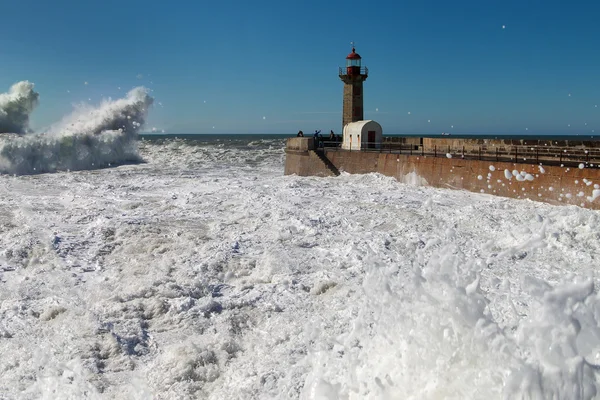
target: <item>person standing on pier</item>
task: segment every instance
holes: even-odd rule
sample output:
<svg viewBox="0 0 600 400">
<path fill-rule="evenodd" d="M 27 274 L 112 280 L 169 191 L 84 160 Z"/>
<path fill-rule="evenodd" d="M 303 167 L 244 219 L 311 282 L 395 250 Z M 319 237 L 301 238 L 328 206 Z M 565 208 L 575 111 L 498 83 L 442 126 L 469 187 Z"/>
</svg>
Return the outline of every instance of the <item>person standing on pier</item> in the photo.
<svg viewBox="0 0 600 400">
<path fill-rule="evenodd" d="M 319 146 L 319 132 L 320 134 L 321 130 L 315 130 L 313 137 L 314 137 L 314 142 L 315 148 L 318 148 Z"/>
</svg>

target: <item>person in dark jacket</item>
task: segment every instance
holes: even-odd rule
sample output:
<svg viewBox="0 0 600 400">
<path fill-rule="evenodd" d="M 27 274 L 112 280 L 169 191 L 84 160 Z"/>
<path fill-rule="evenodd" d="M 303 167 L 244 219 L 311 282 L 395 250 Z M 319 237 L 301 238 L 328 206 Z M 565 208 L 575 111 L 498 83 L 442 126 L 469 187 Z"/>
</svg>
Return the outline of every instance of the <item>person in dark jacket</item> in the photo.
<svg viewBox="0 0 600 400">
<path fill-rule="evenodd" d="M 303 133 L 304 132 L 300 130 L 297 135 L 297 137 L 304 137 Z"/>
</svg>

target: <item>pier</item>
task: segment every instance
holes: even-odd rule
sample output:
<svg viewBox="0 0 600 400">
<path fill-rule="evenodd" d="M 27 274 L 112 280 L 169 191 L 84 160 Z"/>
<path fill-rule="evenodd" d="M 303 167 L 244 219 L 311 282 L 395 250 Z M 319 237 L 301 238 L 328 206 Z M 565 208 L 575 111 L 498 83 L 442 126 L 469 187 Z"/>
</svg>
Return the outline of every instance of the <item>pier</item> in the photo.
<svg viewBox="0 0 600 400">
<path fill-rule="evenodd" d="M 493 142 L 479 143 L 457 139 L 419 139 L 418 143 L 387 140 L 353 150 L 343 150 L 338 142 L 315 142 L 312 137 L 301 138 L 296 137 L 287 139 L 285 173 L 303 176 L 335 176 L 343 172 L 355 174 L 376 172 L 396 178 L 400 182 L 444 188 L 459 189 L 507 197 L 547 202 L 553 204 L 569 204 L 587 208 L 600 209 L 600 147 L 593 146 L 589 147 L 582 144 L 558 146 L 545 143 L 531 145 Z"/>
</svg>

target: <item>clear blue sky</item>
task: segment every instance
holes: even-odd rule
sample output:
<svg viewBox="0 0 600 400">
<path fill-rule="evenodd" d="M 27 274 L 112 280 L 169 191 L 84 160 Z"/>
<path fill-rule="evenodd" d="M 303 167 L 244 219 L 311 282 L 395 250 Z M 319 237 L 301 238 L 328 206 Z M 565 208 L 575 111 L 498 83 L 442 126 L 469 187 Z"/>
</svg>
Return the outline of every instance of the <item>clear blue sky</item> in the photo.
<svg viewBox="0 0 600 400">
<path fill-rule="evenodd" d="M 343 65 L 353 40 L 371 74 L 365 83 L 365 118 L 380 121 L 386 133 L 469 133 L 600 133 L 600 75 L 600 1 L 485 0 L 467 1 L 424 0 L 420 1 L 260 1 L 178 1 L 126 0 L 82 1 L 0 0 L 0 92 L 19 80 L 33 81 L 42 101 L 32 117 L 34 128 L 41 129 L 68 113 L 73 103 L 122 94 L 128 89 L 141 84 L 150 88 L 157 102 L 150 114 L 148 129 L 154 126 L 172 133 L 294 133 L 298 130 L 341 130 L 342 83 L 337 76 L 338 67 Z"/>
</svg>

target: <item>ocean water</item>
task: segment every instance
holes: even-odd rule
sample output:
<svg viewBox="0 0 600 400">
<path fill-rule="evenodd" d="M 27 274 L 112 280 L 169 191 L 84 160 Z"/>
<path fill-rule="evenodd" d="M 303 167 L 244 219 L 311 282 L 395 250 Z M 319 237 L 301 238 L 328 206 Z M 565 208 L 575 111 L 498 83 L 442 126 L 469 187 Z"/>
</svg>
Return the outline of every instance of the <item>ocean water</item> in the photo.
<svg viewBox="0 0 600 400">
<path fill-rule="evenodd" d="M 597 399 L 600 358 L 600 299 L 597 292 L 600 214 L 595 211 L 406 184 L 375 174 L 323 178 L 283 176 L 284 142 L 282 138 L 235 138 L 139 140 L 135 150 L 141 162 L 105 168 L 53 173 L 0 175 L 0 399 L 501 399 Z"/>
<path fill-rule="evenodd" d="M 417 178 L 404 183 L 376 174 L 348 175 L 331 178 L 282 176 L 285 157 L 283 136 L 136 137 L 150 100 L 139 90 L 124 99 L 107 102 L 97 109 L 79 110 L 49 133 L 29 136 L 6 135 L 0 139 L 0 399 L 416 399 L 599 399 L 600 337 L 600 299 L 597 288 L 600 247 L 600 215 L 599 211 L 420 186 Z"/>
</svg>

